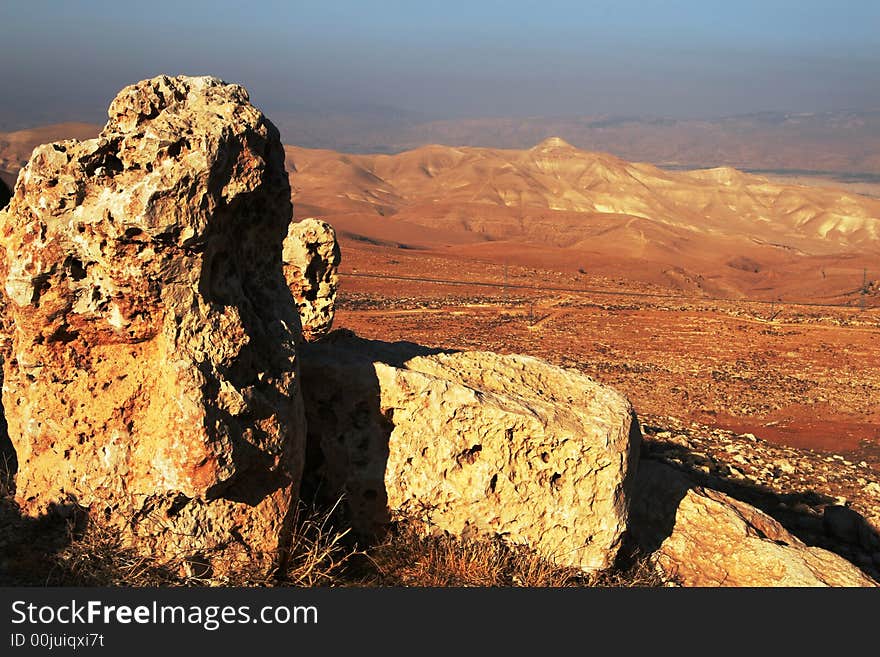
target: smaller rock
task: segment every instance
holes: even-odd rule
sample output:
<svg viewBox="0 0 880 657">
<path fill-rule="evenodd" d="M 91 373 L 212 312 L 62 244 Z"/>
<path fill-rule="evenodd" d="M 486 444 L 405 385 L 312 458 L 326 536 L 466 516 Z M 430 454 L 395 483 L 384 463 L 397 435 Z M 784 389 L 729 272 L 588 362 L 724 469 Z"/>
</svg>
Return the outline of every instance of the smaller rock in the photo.
<svg viewBox="0 0 880 657">
<path fill-rule="evenodd" d="M 557 565 L 595 571 L 611 567 L 622 543 L 641 434 L 630 403 L 620 394 L 577 371 L 559 368 L 533 357 L 478 352 L 434 353 L 407 343 L 390 344 L 334 335 L 321 342 L 303 345 L 301 363 L 309 440 L 324 478 L 323 489 L 333 499 L 342 493 L 357 533 L 379 535 L 391 519 L 417 520 L 428 531 L 443 531 L 455 536 L 483 536 L 527 546 Z"/>
<path fill-rule="evenodd" d="M 335 310 L 335 302 L 338 286 L 338 268 L 341 258 L 340 251 L 335 232 L 330 224 L 313 218 L 308 218 L 299 222 L 291 223 L 284 241 L 282 257 L 285 277 L 299 310 L 304 338 L 308 341 L 315 341 L 327 334 L 332 326 Z"/>
<path fill-rule="evenodd" d="M 704 587 L 709 586 L 759 587 L 782 586 L 845 586 L 872 587 L 878 585 L 851 563 L 830 551 L 806 545 L 775 520 L 758 509 L 718 491 L 696 486 L 680 472 L 655 461 L 644 460 L 640 463 L 630 515 L 630 530 L 644 552 L 653 553 L 653 559 L 663 572 L 684 586 Z"/>
<path fill-rule="evenodd" d="M 775 465 L 782 472 L 790 475 L 795 473 L 796 469 L 792 463 L 784 459 L 780 459 L 782 460 L 777 461 Z"/>
</svg>

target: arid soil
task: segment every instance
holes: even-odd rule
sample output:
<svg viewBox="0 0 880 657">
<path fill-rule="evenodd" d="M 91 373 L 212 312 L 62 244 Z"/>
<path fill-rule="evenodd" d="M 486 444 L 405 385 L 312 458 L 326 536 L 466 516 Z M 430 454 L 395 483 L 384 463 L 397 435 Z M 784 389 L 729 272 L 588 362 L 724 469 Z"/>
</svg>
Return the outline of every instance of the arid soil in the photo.
<svg viewBox="0 0 880 657">
<path fill-rule="evenodd" d="M 880 464 L 880 416 L 875 402 L 880 394 L 880 309 L 728 301 L 674 296 L 605 279 L 572 278 L 551 270 L 507 268 L 506 285 L 503 267 L 471 267 L 457 260 L 428 257 L 421 272 L 415 268 L 421 258 L 409 254 L 404 263 L 398 253 L 344 244 L 343 279 L 336 326 L 347 327 L 366 337 L 409 340 L 433 346 L 528 353 L 583 370 L 630 395 L 641 414 L 666 415 L 759 435 L 780 444 L 865 456 Z M 469 280 L 493 285 L 441 283 L 414 279 Z"/>
<path fill-rule="evenodd" d="M 877 200 L 822 185 L 806 187 L 723 169 L 674 173 L 576 149 L 559 139 L 548 139 L 525 152 L 431 146 L 393 156 L 353 156 L 287 147 L 296 217 L 320 216 L 333 223 L 342 241 L 340 304 L 335 324 L 371 338 L 408 340 L 447 349 L 480 349 L 540 356 L 560 365 L 575 367 L 627 394 L 646 424 L 664 430 L 670 423 L 755 436 L 771 444 L 806 451 L 820 461 L 834 456 L 869 470 L 854 478 L 875 481 L 880 463 L 880 345 L 880 300 L 874 232 L 880 227 Z M 863 486 L 857 483 L 834 496 L 859 497 Z"/>
</svg>

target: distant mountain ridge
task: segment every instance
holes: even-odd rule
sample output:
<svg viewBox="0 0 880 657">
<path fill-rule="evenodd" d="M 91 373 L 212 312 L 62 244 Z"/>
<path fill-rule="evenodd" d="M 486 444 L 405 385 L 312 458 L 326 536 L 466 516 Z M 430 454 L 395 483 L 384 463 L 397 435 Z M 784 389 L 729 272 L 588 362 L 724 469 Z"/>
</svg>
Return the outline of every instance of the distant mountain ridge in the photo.
<svg viewBox="0 0 880 657">
<path fill-rule="evenodd" d="M 839 296 L 854 287 L 864 268 L 875 267 L 880 250 L 880 200 L 828 188 L 781 184 L 728 167 L 676 172 L 602 153 L 580 150 L 560 137 L 551 137 L 526 150 L 429 145 L 394 155 L 359 155 L 286 146 L 297 217 L 318 216 L 332 223 L 344 237 L 379 245 L 404 246 L 493 261 L 514 259 L 524 264 L 549 262 L 560 268 L 581 269 L 578 263 L 678 289 L 730 296 L 801 294 L 811 298 Z"/>
<path fill-rule="evenodd" d="M 487 205 L 534 221 L 542 211 L 596 215 L 596 221 L 615 216 L 648 221 L 691 232 L 753 238 L 782 243 L 815 254 L 860 246 L 875 247 L 880 235 L 880 201 L 835 190 L 778 184 L 728 167 L 680 172 L 665 171 L 650 164 L 629 162 L 610 154 L 580 150 L 559 137 L 551 137 L 526 150 L 455 147 L 429 145 L 395 155 L 354 155 L 287 147 L 289 158 L 298 171 L 293 180 L 303 202 L 323 204 L 329 210 L 365 210 L 434 226 L 451 220 L 445 209 L 474 204 Z M 490 225 L 480 224 L 481 233 L 498 238 L 508 237 L 507 232 L 494 235 Z M 480 211 L 468 220 L 473 231 L 479 222 Z M 578 231 L 567 232 L 568 241 L 577 236 Z"/>
<path fill-rule="evenodd" d="M 749 169 L 819 171 L 880 175 L 880 110 L 816 113 L 765 112 L 711 119 L 680 119 L 603 115 L 576 117 L 486 118 L 422 121 L 403 116 L 390 120 L 356 118 L 338 114 L 328 117 L 287 115 L 277 120 L 285 143 L 357 153 L 394 153 L 412 149 L 428 143 L 495 148 L 527 148 L 554 134 L 585 150 L 612 152 L 627 160 L 691 167 L 731 166 Z"/>
</svg>

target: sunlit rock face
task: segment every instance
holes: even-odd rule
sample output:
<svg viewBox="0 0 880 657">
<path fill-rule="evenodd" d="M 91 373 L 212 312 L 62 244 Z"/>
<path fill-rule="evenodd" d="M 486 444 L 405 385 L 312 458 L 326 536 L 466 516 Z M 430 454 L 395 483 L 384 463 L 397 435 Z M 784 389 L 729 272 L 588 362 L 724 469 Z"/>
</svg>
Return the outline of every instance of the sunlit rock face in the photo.
<svg viewBox="0 0 880 657">
<path fill-rule="evenodd" d="M 342 493 L 356 531 L 376 535 L 392 519 L 412 520 L 426 532 L 443 531 L 455 536 L 498 538 L 511 544 L 525 545 L 553 563 L 597 572 L 612 565 L 623 540 L 641 434 L 630 403 L 619 393 L 574 370 L 560 368 L 534 357 L 479 352 L 441 353 L 407 343 L 386 343 L 333 334 L 325 341 L 302 349 L 302 374 L 310 443 L 318 452 L 325 494 L 332 498 Z"/>
<path fill-rule="evenodd" d="M 0 216 L 0 275 L 7 339 L 3 401 L 11 438 L 18 456 L 17 499 L 25 513 L 40 514 L 52 505 L 74 504 L 88 508 L 93 519 L 116 526 L 128 544 L 157 557 L 197 559 L 215 573 L 235 567 L 237 556 L 262 569 L 271 569 L 283 549 L 283 531 L 298 493 L 304 454 L 304 418 L 297 377 L 296 343 L 301 340 L 300 321 L 282 270 L 282 246 L 292 214 L 289 184 L 278 130 L 250 103 L 246 89 L 214 79 L 161 76 L 124 88 L 110 105 L 108 122 L 96 140 L 59 142 L 38 147 L 19 177 L 12 203 Z"/>
<path fill-rule="evenodd" d="M 283 256 L 285 276 L 299 311 L 304 339 L 311 341 L 318 340 L 329 332 L 334 318 L 336 297 L 339 282 L 338 271 L 341 255 L 335 231 L 329 223 L 312 218 L 290 224 L 288 234 L 284 241 Z"/>
</svg>

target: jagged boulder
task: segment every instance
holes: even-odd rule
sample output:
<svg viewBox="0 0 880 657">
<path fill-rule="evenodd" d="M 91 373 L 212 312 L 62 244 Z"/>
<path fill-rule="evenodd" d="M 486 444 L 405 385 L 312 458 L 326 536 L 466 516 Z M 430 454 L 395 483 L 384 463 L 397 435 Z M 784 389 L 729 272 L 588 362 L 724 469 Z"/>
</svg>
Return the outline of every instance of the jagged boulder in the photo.
<svg viewBox="0 0 880 657">
<path fill-rule="evenodd" d="M 512 543 L 526 544 L 557 564 L 593 571 L 611 566 L 627 524 L 627 509 L 641 433 L 628 400 L 577 371 L 559 368 L 537 358 L 481 352 L 435 353 L 411 344 L 373 342 L 335 333 L 327 341 L 303 346 L 301 353 L 302 376 L 313 464 L 321 463 L 326 495 L 344 494 L 356 530 L 375 535 L 389 520 L 400 517 L 418 521 L 428 530 L 496 537 Z"/>
<path fill-rule="evenodd" d="M 301 481 L 305 431 L 296 360 L 296 342 L 301 339 L 297 311 L 283 275 L 281 253 L 293 209 L 278 130 L 250 103 L 246 89 L 214 79 L 161 76 L 124 88 L 109 106 L 109 121 L 96 139 L 38 146 L 19 177 L 16 197 L 0 217 L 0 282 L 5 302 L 4 321 L 11 339 L 5 357 L 3 400 L 11 439 L 18 455 L 17 498 L 24 512 L 37 515 L 52 505 L 74 504 L 88 508 L 94 520 L 114 524 L 128 543 L 159 558 L 194 558 L 216 573 L 237 567 L 238 557 L 263 570 L 271 568 L 283 550 L 284 530 Z"/>
<path fill-rule="evenodd" d="M 313 218 L 309 218 L 291 224 L 283 246 L 284 272 L 290 289 L 299 311 L 304 339 L 311 341 L 319 339 L 329 332 L 333 322 L 338 281 L 338 267 L 341 258 L 335 232 L 330 224 Z"/>
<path fill-rule="evenodd" d="M 854 565 L 830 551 L 806 545 L 775 520 L 757 508 L 715 490 L 696 486 L 670 466 L 644 459 L 640 464 L 631 512 L 631 529 L 644 551 L 653 553 L 653 560 L 669 578 L 691 587 L 801 587 L 831 586 L 872 587 L 878 585 Z"/>
</svg>

